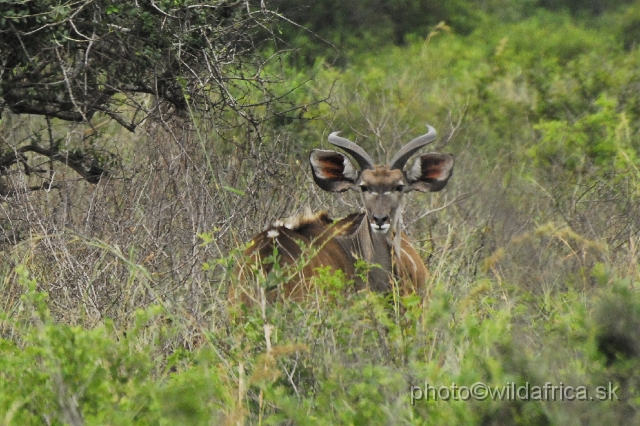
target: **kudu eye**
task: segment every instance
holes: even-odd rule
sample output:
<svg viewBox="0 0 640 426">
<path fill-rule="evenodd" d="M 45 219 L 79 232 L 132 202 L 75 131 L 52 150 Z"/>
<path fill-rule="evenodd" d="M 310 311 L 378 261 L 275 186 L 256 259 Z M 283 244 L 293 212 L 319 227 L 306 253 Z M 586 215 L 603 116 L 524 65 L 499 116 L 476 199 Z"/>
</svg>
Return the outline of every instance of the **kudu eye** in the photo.
<svg viewBox="0 0 640 426">
<path fill-rule="evenodd" d="M 368 192 L 369 190 L 369 188 L 368 187 L 364 185 L 360 185 L 360 188 L 363 193 Z"/>
<path fill-rule="evenodd" d="M 403 185 L 399 185 L 395 187 L 395 191 L 400 192 L 402 192 L 404 188 L 404 186 Z"/>
</svg>

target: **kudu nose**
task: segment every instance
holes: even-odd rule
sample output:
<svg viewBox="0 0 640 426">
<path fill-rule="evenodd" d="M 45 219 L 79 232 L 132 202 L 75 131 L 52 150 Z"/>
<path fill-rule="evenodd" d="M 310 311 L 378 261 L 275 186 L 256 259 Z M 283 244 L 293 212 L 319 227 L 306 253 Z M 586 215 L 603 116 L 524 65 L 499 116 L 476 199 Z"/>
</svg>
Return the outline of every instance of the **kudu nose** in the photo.
<svg viewBox="0 0 640 426">
<path fill-rule="evenodd" d="M 373 217 L 375 224 L 379 227 L 381 227 L 388 222 L 388 215 L 378 215 L 374 214 Z"/>
</svg>

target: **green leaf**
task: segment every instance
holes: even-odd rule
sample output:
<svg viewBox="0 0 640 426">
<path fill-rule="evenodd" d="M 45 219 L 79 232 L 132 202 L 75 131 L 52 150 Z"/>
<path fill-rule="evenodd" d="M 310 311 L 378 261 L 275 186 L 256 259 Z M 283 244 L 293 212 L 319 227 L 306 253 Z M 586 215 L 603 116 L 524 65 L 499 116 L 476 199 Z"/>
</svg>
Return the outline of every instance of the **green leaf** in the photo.
<svg viewBox="0 0 640 426">
<path fill-rule="evenodd" d="M 246 195 L 245 192 L 242 191 L 228 186 L 223 186 L 221 187 L 225 190 L 241 196 L 245 196 Z"/>
</svg>

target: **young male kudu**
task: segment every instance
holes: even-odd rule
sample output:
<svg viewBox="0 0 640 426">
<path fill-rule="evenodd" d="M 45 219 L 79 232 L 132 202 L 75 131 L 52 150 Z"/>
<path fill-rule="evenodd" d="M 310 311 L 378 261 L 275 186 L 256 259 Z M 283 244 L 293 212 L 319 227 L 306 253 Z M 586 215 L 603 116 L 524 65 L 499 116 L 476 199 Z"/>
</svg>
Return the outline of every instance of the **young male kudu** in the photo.
<svg viewBox="0 0 640 426">
<path fill-rule="evenodd" d="M 399 150 L 388 165 L 376 165 L 368 154 L 356 144 L 333 133 L 328 138 L 329 142 L 349 154 L 358 163 L 359 171 L 346 156 L 333 150 L 312 150 L 309 160 L 314 181 L 323 190 L 334 192 L 353 190 L 360 192 L 365 211 L 334 221 L 324 212 L 313 215 L 303 215 L 284 221 L 279 220 L 267 229 L 254 237 L 245 253 L 246 257 L 268 274 L 274 267 L 274 253 L 278 253 L 276 262 L 285 270 L 295 271 L 284 283 L 268 288 L 246 288 L 248 282 L 231 289 L 230 299 L 239 299 L 248 304 L 258 301 L 260 291 L 265 291 L 267 300 L 272 301 L 281 297 L 302 301 L 312 288 L 312 278 L 317 268 L 327 266 L 344 272 L 347 279 L 354 281 L 356 290 L 366 287 L 379 292 L 389 292 L 396 281 L 400 283 L 400 293 L 423 292 L 428 272 L 422 260 L 401 229 L 404 194 L 409 191 L 434 192 L 444 188 L 453 172 L 453 155 L 429 153 L 418 156 L 410 167 L 403 169 L 411 156 L 436 138 L 436 130 L 428 125 L 428 132 L 410 142 Z M 364 260 L 370 265 L 364 281 L 356 269 L 357 260 Z M 243 265 L 238 272 L 242 283 L 250 274 L 248 265 Z"/>
</svg>

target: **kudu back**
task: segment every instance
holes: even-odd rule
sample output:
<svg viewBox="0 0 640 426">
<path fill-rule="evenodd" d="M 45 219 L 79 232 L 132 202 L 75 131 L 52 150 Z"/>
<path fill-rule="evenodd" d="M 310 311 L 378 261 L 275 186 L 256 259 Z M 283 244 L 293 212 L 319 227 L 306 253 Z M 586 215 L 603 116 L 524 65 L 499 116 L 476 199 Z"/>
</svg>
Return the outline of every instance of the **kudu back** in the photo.
<svg viewBox="0 0 640 426">
<path fill-rule="evenodd" d="M 401 228 L 404 194 L 410 191 L 435 192 L 444 188 L 453 172 L 453 156 L 449 154 L 427 153 L 418 156 L 405 171 L 408 160 L 419 150 L 436 139 L 436 130 L 428 125 L 428 132 L 410 142 L 398 151 L 389 164 L 376 165 L 368 154 L 353 142 L 338 136 L 339 131 L 332 133 L 328 139 L 331 144 L 340 148 L 352 157 L 360 168 L 355 167 L 348 157 L 337 151 L 316 149 L 311 152 L 309 160 L 314 181 L 322 189 L 329 192 L 358 191 L 361 196 L 364 212 L 351 214 L 334 222 L 325 211 L 314 215 L 304 215 L 285 220 L 279 220 L 253 238 L 245 252 L 246 262 L 240 264 L 236 275 L 240 277 L 238 285 L 232 287 L 229 297 L 233 300 L 239 299 L 248 304 L 260 301 L 264 295 L 268 301 L 284 298 L 302 301 L 312 289 L 314 275 L 318 268 L 327 266 L 344 272 L 347 279 L 353 280 L 356 290 L 368 287 L 373 291 L 388 292 L 398 281 L 400 294 L 422 293 L 428 276 L 427 268 Z M 256 264 L 265 275 L 274 269 L 274 262 L 278 263 L 280 270 L 291 274 L 280 284 L 267 289 L 251 283 Z M 369 263 L 365 280 L 356 268 L 359 259 Z"/>
</svg>

